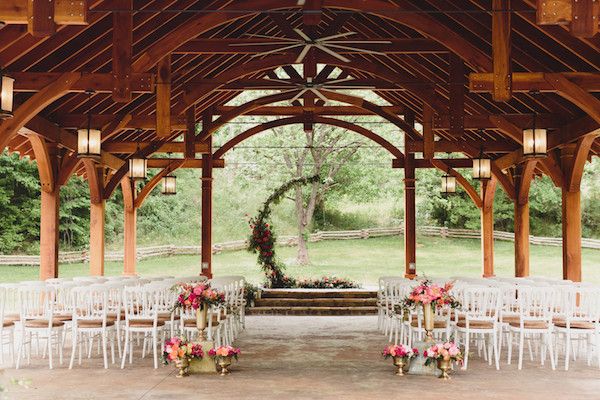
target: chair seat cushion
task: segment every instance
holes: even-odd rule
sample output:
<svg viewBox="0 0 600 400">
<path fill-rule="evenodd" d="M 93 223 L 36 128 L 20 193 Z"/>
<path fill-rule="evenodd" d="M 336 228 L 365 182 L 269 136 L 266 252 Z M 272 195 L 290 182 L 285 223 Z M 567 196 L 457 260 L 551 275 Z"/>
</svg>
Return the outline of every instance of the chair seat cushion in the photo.
<svg viewBox="0 0 600 400">
<path fill-rule="evenodd" d="M 158 314 L 158 318 L 160 319 L 167 320 L 171 320 L 171 317 L 172 313 L 168 312 L 159 312 Z M 180 315 L 178 314 L 174 314 L 174 319 L 176 320 L 180 319 Z"/>
<path fill-rule="evenodd" d="M 79 320 L 78 319 L 77 324 L 79 328 L 101 328 L 102 326 L 102 320 L 98 319 L 99 320 Z M 107 318 L 106 322 L 106 326 L 112 326 L 115 324 L 115 320 L 109 319 Z"/>
<path fill-rule="evenodd" d="M 438 320 L 434 321 L 434 329 L 442 329 L 447 327 L 447 325 L 446 321 L 441 321 Z M 418 321 L 412 321 L 411 324 L 412 327 L 418 327 Z M 423 325 L 422 326 L 423 328 Z"/>
<path fill-rule="evenodd" d="M 47 328 L 49 325 L 49 320 L 47 319 L 32 319 L 30 320 L 26 320 L 24 324 L 25 327 L 32 328 Z M 63 326 L 64 323 L 65 322 L 57 319 L 53 319 L 52 322 L 51 326 L 54 327 L 58 327 Z"/>
<path fill-rule="evenodd" d="M 577 320 L 570 322 L 570 328 L 577 329 L 594 329 L 596 325 L 592 322 Z M 566 328 L 567 324 L 566 320 L 564 320 L 560 321 L 554 322 L 555 326 L 562 328 Z"/>
<path fill-rule="evenodd" d="M 14 326 L 14 321 L 6 320 L 4 320 L 3 323 L 3 328 L 5 328 L 9 327 Z"/>
<path fill-rule="evenodd" d="M 135 319 L 129 321 L 129 326 L 132 327 L 152 327 L 154 321 L 151 319 Z M 157 326 L 164 326 L 165 322 L 164 320 L 158 319 L 157 324 Z"/>
<path fill-rule="evenodd" d="M 7 322 L 16 322 L 20 320 L 20 314 L 18 313 L 10 313 L 4 315 L 4 321 Z"/>
<path fill-rule="evenodd" d="M 469 328 L 472 329 L 492 329 L 495 327 L 494 326 L 493 322 L 489 321 L 474 320 L 470 320 L 469 323 Z M 462 328 L 466 328 L 467 326 L 466 320 L 459 320 L 456 325 L 457 327 Z"/>
<path fill-rule="evenodd" d="M 518 323 L 520 320 L 520 316 L 518 315 L 503 315 L 502 318 L 502 322 L 505 323 L 509 323 L 514 322 Z"/>
<path fill-rule="evenodd" d="M 547 329 L 548 327 L 548 323 L 544 321 L 536 320 L 525 320 L 523 323 L 523 327 L 526 329 Z M 512 327 L 520 327 L 520 322 L 518 321 L 512 321 L 508 323 Z"/>
<path fill-rule="evenodd" d="M 56 314 L 52 316 L 55 320 L 64 321 L 64 322 L 72 320 L 72 315 L 70 314 Z"/>
</svg>

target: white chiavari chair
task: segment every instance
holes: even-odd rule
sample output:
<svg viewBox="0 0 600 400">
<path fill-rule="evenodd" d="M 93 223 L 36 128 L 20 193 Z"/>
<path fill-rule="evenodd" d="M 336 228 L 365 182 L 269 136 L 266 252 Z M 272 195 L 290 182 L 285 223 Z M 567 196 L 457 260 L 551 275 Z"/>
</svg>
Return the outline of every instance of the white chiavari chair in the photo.
<svg viewBox="0 0 600 400">
<path fill-rule="evenodd" d="M 94 342 L 94 339 L 98 339 L 102 352 L 104 368 L 108 368 L 107 344 L 110 339 L 111 355 L 111 362 L 115 363 L 114 350 L 114 339 L 116 335 L 115 324 L 114 320 L 108 317 L 108 290 L 106 286 L 101 284 L 94 284 L 94 285 L 78 287 L 73 289 L 71 293 L 73 304 L 78 305 L 73 309 L 72 326 L 72 350 L 69 369 L 72 369 L 76 352 L 78 352 L 78 362 L 81 366 L 82 358 L 82 342 L 86 340 L 89 345 L 88 358 L 90 358 Z"/>
<path fill-rule="evenodd" d="M 14 336 L 15 320 L 10 319 L 5 319 L 5 313 L 8 309 L 7 304 L 8 304 L 9 288 L 4 285 L 0 285 L 0 319 L 3 323 L 0 327 L 0 365 L 4 365 L 5 347 L 8 348 L 8 352 L 11 360 L 11 366 L 14 361 Z"/>
<path fill-rule="evenodd" d="M 19 288 L 20 316 L 20 331 L 16 364 L 16 368 L 19 369 L 23 351 L 27 352 L 27 358 L 29 364 L 30 362 L 32 337 L 34 334 L 39 344 L 39 339 L 46 340 L 45 350 L 48 352 L 49 368 L 53 369 L 53 352 L 55 344 L 59 355 L 59 363 L 62 364 L 62 338 L 63 322 L 58 320 L 54 319 L 54 310 L 56 291 L 54 287 L 43 285 L 25 285 Z"/>
</svg>

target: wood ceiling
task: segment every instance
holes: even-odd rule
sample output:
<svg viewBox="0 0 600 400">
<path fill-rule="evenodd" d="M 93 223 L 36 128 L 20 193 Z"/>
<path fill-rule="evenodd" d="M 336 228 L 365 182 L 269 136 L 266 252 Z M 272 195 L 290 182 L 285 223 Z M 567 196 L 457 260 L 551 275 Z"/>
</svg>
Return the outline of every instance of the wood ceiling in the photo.
<svg viewBox="0 0 600 400">
<path fill-rule="evenodd" d="M 8 23 L 0 29 L 0 65 L 15 78 L 15 109 L 27 104 L 41 90 L 49 91 L 70 72 L 77 72 L 67 90 L 45 105 L 8 142 L 9 150 L 35 157 L 28 135 L 35 132 L 50 142 L 58 142 L 66 155 L 74 149 L 74 129 L 84 126 L 88 111 L 103 132 L 103 162 L 113 170 L 142 147 L 147 155 L 174 146 L 192 159 L 194 152 L 168 143 L 182 136 L 196 152 L 207 151 L 200 142 L 211 132 L 205 131 L 190 139 L 189 123 L 206 122 L 219 115 L 224 122 L 241 111 L 256 115 L 304 116 L 307 124 L 316 116 L 371 114 L 374 108 L 354 98 L 345 98 L 347 106 L 330 106 L 309 92 L 287 107 L 256 103 L 243 109 L 225 105 L 244 89 L 272 89 L 286 91 L 286 83 L 267 81 L 281 65 L 290 76 L 290 83 L 306 82 L 304 77 L 291 67 L 300 50 L 292 49 L 256 57 L 258 53 L 282 47 L 263 37 L 298 38 L 295 27 L 315 38 L 355 31 L 352 40 L 391 42 L 359 45 L 382 54 L 369 54 L 339 49 L 351 61 L 347 64 L 319 49 L 311 50 L 303 62 L 304 74 L 319 82 L 328 81 L 335 66 L 343 77 L 353 77 L 352 85 L 369 87 L 393 106 L 377 108 L 378 115 L 407 115 L 428 126 L 426 118 L 431 118 L 431 130 L 441 139 L 436 151 L 462 150 L 470 157 L 481 145 L 503 170 L 519 161 L 521 130 L 531 126 L 534 112 L 540 127 L 548 127 L 551 150 L 600 129 L 600 37 L 597 33 L 598 6 L 591 1 L 557 1 L 562 8 L 551 9 L 529 0 L 496 1 L 462 0 L 397 0 L 383 1 L 307 0 L 301 8 L 295 0 L 194 1 L 190 0 L 89 0 L 78 10 L 67 9 L 76 2 L 53 0 L 54 10 L 41 5 L 28 10 L 25 0 L 5 0 L 0 7 L 0 18 Z M 497 71 L 511 73 L 512 81 L 495 88 Z M 27 15 L 49 15 L 49 21 L 25 24 Z M 424 145 L 422 137 L 414 137 L 406 146 L 421 152 Z M 579 7 L 588 3 L 596 24 L 584 24 L 589 18 Z M 590 156 L 600 154 L 600 139 L 592 140 Z M 327 65 L 316 75 L 317 64 Z M 491 12 L 505 6 L 506 12 Z M 92 95 L 85 94 L 86 89 L 95 89 Z M 504 95 L 507 101 L 493 100 Z M 332 90 L 330 100 L 339 95 Z M 75 170 L 84 174 L 83 165 Z"/>
</svg>

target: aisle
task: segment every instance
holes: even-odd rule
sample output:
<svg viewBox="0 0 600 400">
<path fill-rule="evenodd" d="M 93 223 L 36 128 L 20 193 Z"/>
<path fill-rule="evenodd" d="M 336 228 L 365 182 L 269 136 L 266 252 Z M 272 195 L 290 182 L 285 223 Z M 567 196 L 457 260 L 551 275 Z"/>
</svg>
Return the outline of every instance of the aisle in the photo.
<svg viewBox="0 0 600 400">
<path fill-rule="evenodd" d="M 395 376 L 390 361 L 384 361 L 379 354 L 386 342 L 384 337 L 375 330 L 376 317 L 306 317 L 256 316 L 247 318 L 247 328 L 238 341 L 243 353 L 238 364 L 233 365 L 231 376 L 195 376 L 178 380 L 172 367 L 151 368 L 151 359 L 139 360 L 122 371 L 115 366 L 106 371 L 99 368 L 100 360 L 92 361 L 70 371 L 64 367 L 49 371 L 43 361 L 21 371 L 6 370 L 7 377 L 23 377 L 32 380 L 31 388 L 11 388 L 10 399 L 139 399 L 148 400 L 177 399 L 252 400 L 333 399 L 337 400 L 406 398 L 431 399 L 453 398 L 470 399 L 496 398 L 501 399 L 536 399 L 563 398 L 571 400 L 596 398 L 600 388 L 600 371 L 577 362 L 569 372 L 561 370 L 553 371 L 526 362 L 523 371 L 518 371 L 515 365 L 506 366 L 504 357 L 500 372 L 473 358 L 468 372 L 458 372 L 449 383 L 429 377 L 408 376 L 403 378 Z"/>
</svg>

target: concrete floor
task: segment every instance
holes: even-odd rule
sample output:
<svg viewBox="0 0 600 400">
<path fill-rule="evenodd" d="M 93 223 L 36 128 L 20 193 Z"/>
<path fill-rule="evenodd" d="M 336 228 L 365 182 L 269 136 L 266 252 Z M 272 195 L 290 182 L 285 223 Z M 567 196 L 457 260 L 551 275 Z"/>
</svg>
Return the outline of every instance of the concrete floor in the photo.
<svg viewBox="0 0 600 400">
<path fill-rule="evenodd" d="M 200 399 L 334 399 L 338 400 L 407 398 L 430 399 L 444 398 L 465 400 L 470 399 L 600 399 L 600 370 L 580 362 L 574 363 L 568 372 L 526 363 L 522 371 L 518 371 L 515 364 L 508 366 L 503 362 L 500 372 L 483 363 L 475 355 L 470 361 L 469 370 L 455 372 L 451 381 L 445 382 L 432 377 L 411 376 L 395 377 L 391 361 L 381 359 L 380 352 L 387 342 L 375 329 L 376 317 L 303 317 L 255 316 L 247 318 L 247 328 L 237 342 L 243 353 L 229 376 L 193 376 L 177 380 L 173 367 L 163 365 L 156 371 L 151 366 L 151 359 L 139 360 L 122 370 L 114 366 L 107 370 L 101 369 L 101 359 L 84 360 L 83 365 L 70 371 L 64 366 L 49 371 L 45 360 L 35 360 L 31 366 L 17 371 L 10 369 L 5 370 L 3 379 L 6 383 L 12 378 L 23 378 L 30 381 L 29 388 L 4 383 L 8 387 L 7 399 L 145 399 L 189 398 Z"/>
</svg>

